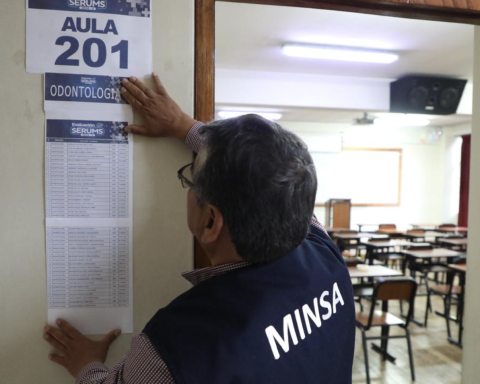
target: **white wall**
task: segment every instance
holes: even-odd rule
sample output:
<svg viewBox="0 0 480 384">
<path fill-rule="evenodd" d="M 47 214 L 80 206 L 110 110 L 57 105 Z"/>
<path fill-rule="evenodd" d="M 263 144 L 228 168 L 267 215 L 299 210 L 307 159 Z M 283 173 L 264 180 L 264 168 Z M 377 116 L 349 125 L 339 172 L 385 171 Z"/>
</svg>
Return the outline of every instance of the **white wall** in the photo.
<svg viewBox="0 0 480 384">
<path fill-rule="evenodd" d="M 469 229 L 468 260 L 467 264 L 468 268 L 466 278 L 465 326 L 463 356 L 462 384 L 477 384 L 480 376 L 480 366 L 479 362 L 480 348 L 480 329 L 479 325 L 480 311 L 480 301 L 478 297 L 480 293 L 480 280 L 477 275 L 480 269 L 480 217 L 480 125 L 480 27 L 475 25 L 474 82 L 473 111 L 471 165 L 470 180 L 469 203 Z"/>
<path fill-rule="evenodd" d="M 407 228 L 410 223 L 439 223 L 451 220 L 453 215 L 458 213 L 458 197 L 445 186 L 453 183 L 454 174 L 447 172 L 445 165 L 455 153 L 453 146 L 453 137 L 460 132 L 468 131 L 469 127 L 453 128 L 449 127 L 443 129 L 444 134 L 439 141 L 429 141 L 432 128 L 428 127 L 422 128 L 390 128 L 370 126 L 355 126 L 342 124 L 301 123 L 295 122 L 283 122 L 282 125 L 296 132 L 301 136 L 305 133 L 342 133 L 344 147 L 376 148 L 401 148 L 403 152 L 401 202 L 399 207 L 352 207 L 351 228 L 358 229 L 355 223 L 395 223 L 400 228 Z M 317 208 L 315 213 L 322 222 L 324 218 L 324 208 Z M 335 180 L 319 180 L 319 188 L 325 182 L 335 182 Z M 352 188 L 369 188 L 368 185 L 352 185 Z M 457 205 L 457 211 L 453 214 L 451 208 Z M 445 156 L 448 148 L 449 157 Z M 450 199 L 457 199 L 453 204 Z"/>
<path fill-rule="evenodd" d="M 290 107 L 330 108 L 349 109 L 365 111 L 383 111 L 388 112 L 390 108 L 390 83 L 396 79 L 317 75 L 311 74 L 242 70 L 222 68 L 216 68 L 215 97 L 217 104 L 236 105 L 256 105 L 280 107 Z M 458 109 L 459 114 L 472 115 L 472 103 L 473 85 L 468 83 L 464 91 Z"/>
<path fill-rule="evenodd" d="M 25 1 L 12 1 L 0 13 L 0 77 L 2 88 L 0 95 L 0 122 L 1 126 L 0 159 L 0 382 L 12 384 L 38 383 L 59 384 L 75 382 L 64 369 L 49 361 L 47 357 L 51 349 L 42 337 L 47 318 L 44 205 L 44 120 L 42 92 L 42 76 L 26 74 L 25 69 Z M 175 174 L 178 169 L 191 160 L 191 153 L 180 144 L 171 140 L 151 140 L 137 138 L 135 143 L 134 174 L 134 331 L 139 333 L 151 316 L 189 286 L 178 274 L 193 267 L 192 239 L 186 224 L 186 194 L 179 184 Z M 154 68 L 161 76 L 167 89 L 186 111 L 193 113 L 193 99 L 194 0 L 178 1 L 156 0 L 153 19 Z M 123 335 L 112 346 L 107 363 L 111 366 L 120 360 L 129 347 L 131 335 Z"/>
</svg>

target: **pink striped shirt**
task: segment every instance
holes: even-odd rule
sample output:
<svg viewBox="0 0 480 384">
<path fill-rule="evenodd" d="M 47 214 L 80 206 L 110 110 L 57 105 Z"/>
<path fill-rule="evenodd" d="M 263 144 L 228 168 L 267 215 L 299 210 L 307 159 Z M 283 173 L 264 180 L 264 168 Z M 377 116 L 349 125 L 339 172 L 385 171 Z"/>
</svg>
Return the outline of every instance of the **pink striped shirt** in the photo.
<svg viewBox="0 0 480 384">
<path fill-rule="evenodd" d="M 141 333 L 132 337 L 131 348 L 116 366 L 111 371 L 103 364 L 99 362 L 90 363 L 84 367 L 77 378 L 77 384 L 176 384 L 166 364 L 149 339 L 146 335 Z M 194 285 L 196 285 L 213 277 L 218 276 L 226 272 L 247 266 L 249 262 L 235 262 L 213 267 L 204 268 L 182 273 L 182 276 Z M 190 130 L 186 138 L 185 145 L 191 150 L 197 153 L 203 145 L 203 139 L 198 130 L 204 125 L 198 121 Z M 312 225 L 314 225 L 326 233 L 323 227 L 314 216 L 312 219 Z"/>
</svg>

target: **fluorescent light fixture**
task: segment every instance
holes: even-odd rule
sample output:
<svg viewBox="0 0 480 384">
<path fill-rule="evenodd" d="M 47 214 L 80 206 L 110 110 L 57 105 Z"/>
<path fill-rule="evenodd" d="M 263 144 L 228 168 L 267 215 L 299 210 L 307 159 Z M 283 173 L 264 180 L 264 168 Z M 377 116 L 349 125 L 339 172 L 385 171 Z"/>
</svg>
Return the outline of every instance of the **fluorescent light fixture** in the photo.
<svg viewBox="0 0 480 384">
<path fill-rule="evenodd" d="M 271 120 L 279 120 L 282 118 L 282 114 L 279 113 L 261 112 L 229 111 L 218 111 L 218 116 L 223 119 L 238 117 L 243 115 L 252 114 L 256 114 L 266 119 Z"/>
<path fill-rule="evenodd" d="M 395 62 L 399 57 L 400 55 L 390 52 L 352 47 L 348 47 L 324 45 L 289 44 L 285 44 L 283 47 L 283 53 L 288 56 L 297 57 L 344 61 L 389 64 Z"/>
<path fill-rule="evenodd" d="M 374 119 L 374 125 L 379 126 L 402 127 L 407 127 L 405 126 L 414 127 L 422 127 L 430 125 L 430 120 L 426 119 L 427 118 L 411 115 L 393 115 L 390 117 L 380 117 Z"/>
</svg>

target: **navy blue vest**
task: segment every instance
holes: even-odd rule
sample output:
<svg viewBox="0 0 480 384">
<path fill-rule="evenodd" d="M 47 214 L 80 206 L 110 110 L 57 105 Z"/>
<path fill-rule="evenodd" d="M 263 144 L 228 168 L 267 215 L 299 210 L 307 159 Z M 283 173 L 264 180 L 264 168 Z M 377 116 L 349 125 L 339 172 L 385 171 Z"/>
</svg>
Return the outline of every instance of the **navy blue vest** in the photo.
<svg viewBox="0 0 480 384">
<path fill-rule="evenodd" d="M 177 384 L 256 384 L 300 384 L 321 383 L 346 384 L 351 382 L 355 335 L 355 311 L 351 280 L 341 254 L 328 236 L 313 226 L 310 234 L 300 246 L 280 259 L 269 263 L 241 268 L 210 279 L 194 287 L 157 312 L 143 330 L 163 357 Z"/>
</svg>

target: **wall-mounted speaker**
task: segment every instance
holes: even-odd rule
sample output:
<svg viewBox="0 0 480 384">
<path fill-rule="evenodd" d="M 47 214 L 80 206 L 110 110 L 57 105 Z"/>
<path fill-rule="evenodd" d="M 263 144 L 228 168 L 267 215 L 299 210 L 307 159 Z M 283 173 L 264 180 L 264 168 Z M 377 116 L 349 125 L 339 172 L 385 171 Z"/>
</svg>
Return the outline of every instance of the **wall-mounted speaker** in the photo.
<svg viewBox="0 0 480 384">
<path fill-rule="evenodd" d="M 397 80 L 391 83 L 390 88 L 391 92 L 390 97 L 390 112 L 423 114 L 446 115 L 455 113 L 460 102 L 467 80 L 425 75 L 408 75 Z"/>
</svg>

